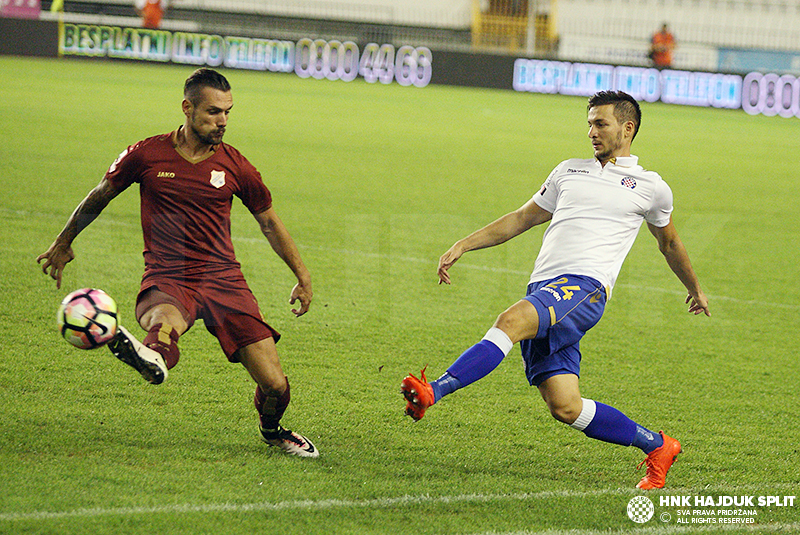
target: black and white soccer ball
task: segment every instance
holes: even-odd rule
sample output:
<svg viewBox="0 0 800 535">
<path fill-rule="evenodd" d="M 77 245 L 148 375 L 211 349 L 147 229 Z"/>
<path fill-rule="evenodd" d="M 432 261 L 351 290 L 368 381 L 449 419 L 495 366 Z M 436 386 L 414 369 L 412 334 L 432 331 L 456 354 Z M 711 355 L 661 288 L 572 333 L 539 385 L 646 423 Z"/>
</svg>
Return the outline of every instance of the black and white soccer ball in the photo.
<svg viewBox="0 0 800 535">
<path fill-rule="evenodd" d="M 83 288 L 68 294 L 63 300 L 57 312 L 57 320 L 59 332 L 70 343 L 79 349 L 94 349 L 110 342 L 116 334 L 118 325 L 117 304 L 109 295 L 102 290 L 90 288 Z"/>
</svg>

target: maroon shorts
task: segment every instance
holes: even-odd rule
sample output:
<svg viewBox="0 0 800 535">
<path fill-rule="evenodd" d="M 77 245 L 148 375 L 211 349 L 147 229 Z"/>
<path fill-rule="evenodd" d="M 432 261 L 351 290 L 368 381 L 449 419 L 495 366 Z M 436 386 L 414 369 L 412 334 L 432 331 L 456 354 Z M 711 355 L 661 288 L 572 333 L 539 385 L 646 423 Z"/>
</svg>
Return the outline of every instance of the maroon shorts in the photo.
<svg viewBox="0 0 800 535">
<path fill-rule="evenodd" d="M 138 321 L 151 307 L 168 302 L 180 310 L 190 328 L 198 317 L 203 320 L 208 331 L 217 338 L 229 362 L 239 362 L 235 355 L 238 350 L 249 345 L 271 337 L 277 342 L 281 335 L 263 320 L 258 304 L 240 271 L 228 271 L 223 274 L 216 274 L 197 280 L 148 274 L 144 277 L 137 300 L 136 315 Z"/>
</svg>

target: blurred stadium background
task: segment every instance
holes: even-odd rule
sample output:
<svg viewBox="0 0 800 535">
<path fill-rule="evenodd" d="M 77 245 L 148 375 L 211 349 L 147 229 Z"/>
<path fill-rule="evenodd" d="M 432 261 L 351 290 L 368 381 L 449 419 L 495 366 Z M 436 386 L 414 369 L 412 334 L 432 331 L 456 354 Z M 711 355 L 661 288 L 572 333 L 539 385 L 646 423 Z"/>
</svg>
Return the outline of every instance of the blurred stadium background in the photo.
<svg viewBox="0 0 800 535">
<path fill-rule="evenodd" d="M 289 72 L 305 77 L 350 81 L 360 76 L 369 81 L 423 87 L 429 83 L 587 96 L 604 89 L 622 89 L 642 101 L 736 109 L 769 116 L 800 117 L 800 0 L 408 0 L 401 2 L 389 0 L 168 0 L 168 13 L 158 29 L 143 29 L 133 0 L 0 0 L 0 54 L 44 56 L 102 56 L 150 61 Z M 670 67 L 656 71 L 649 55 L 652 36 L 666 23 L 678 43 Z"/>
<path fill-rule="evenodd" d="M 172 0 L 162 28 L 171 30 L 296 40 L 304 37 L 423 46 L 438 50 L 483 51 L 578 61 L 647 66 L 647 52 L 651 35 L 666 22 L 679 43 L 674 58 L 674 68 L 731 72 L 754 70 L 758 67 L 800 74 L 800 0 L 407 0 L 400 2 L 389 0 Z M 131 0 L 65 0 L 65 22 L 135 26 L 139 23 Z M 42 18 L 48 18 L 52 0 L 41 0 Z M 23 0 L 2 0 L 8 4 Z"/>
</svg>

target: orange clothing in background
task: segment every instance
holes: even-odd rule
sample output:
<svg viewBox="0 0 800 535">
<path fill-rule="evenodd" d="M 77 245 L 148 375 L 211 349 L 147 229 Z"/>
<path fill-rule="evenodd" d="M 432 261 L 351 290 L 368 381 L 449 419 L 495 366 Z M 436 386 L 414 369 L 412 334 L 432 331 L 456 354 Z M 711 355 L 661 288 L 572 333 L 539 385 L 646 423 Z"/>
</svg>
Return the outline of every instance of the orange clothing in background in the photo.
<svg viewBox="0 0 800 535">
<path fill-rule="evenodd" d="M 160 27 L 162 19 L 166 10 L 166 0 L 137 0 L 136 7 L 142 18 L 142 27 L 147 28 L 156 29 Z"/>
<path fill-rule="evenodd" d="M 653 35 L 651 43 L 651 57 L 655 67 L 670 67 L 672 63 L 672 53 L 675 46 L 675 40 L 673 35 L 669 31 L 663 30 Z"/>
</svg>

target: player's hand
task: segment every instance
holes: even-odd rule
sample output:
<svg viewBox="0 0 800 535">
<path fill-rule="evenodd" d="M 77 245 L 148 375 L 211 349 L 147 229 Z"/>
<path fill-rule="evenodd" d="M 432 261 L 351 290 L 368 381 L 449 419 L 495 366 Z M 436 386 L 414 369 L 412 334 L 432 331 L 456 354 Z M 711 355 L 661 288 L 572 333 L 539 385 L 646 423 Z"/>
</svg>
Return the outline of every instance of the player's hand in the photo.
<svg viewBox="0 0 800 535">
<path fill-rule="evenodd" d="M 707 316 L 711 316 L 709 309 L 708 299 L 706 297 L 704 293 L 700 292 L 698 295 L 694 296 L 689 294 L 684 302 L 690 305 L 688 311 L 693 314 L 696 315 L 703 313 Z"/>
<path fill-rule="evenodd" d="M 300 303 L 300 309 L 292 309 L 292 313 L 297 317 L 301 316 L 307 312 L 313 297 L 313 293 L 310 282 L 298 282 L 292 290 L 289 303 L 294 305 L 298 300 Z"/>
<path fill-rule="evenodd" d="M 457 243 L 440 257 L 437 271 L 439 279 L 439 284 L 451 284 L 450 277 L 448 271 L 451 266 L 462 256 L 463 252 Z"/>
<path fill-rule="evenodd" d="M 75 255 L 70 245 L 65 247 L 56 241 L 50 247 L 46 252 L 38 256 L 36 260 L 39 265 L 44 260 L 42 267 L 43 273 L 48 274 L 49 268 L 49 276 L 55 280 L 59 290 L 61 286 L 62 274 L 67 263 L 73 260 Z"/>
</svg>

